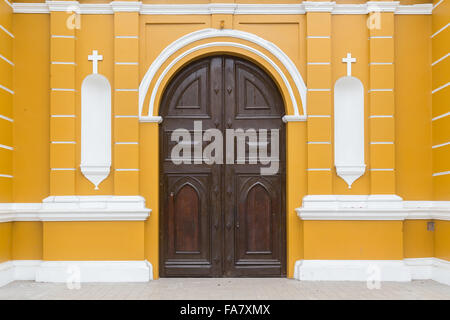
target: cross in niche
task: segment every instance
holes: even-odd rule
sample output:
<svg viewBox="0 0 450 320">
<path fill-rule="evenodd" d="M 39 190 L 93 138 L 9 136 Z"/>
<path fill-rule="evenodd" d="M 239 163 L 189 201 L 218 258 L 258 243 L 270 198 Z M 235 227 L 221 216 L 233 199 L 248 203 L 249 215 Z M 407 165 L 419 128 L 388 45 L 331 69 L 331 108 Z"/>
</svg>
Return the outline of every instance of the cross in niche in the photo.
<svg viewBox="0 0 450 320">
<path fill-rule="evenodd" d="M 356 58 L 352 58 L 351 55 L 351 53 L 347 53 L 347 57 L 342 59 L 342 62 L 347 63 L 347 76 L 351 76 L 351 71 L 352 63 L 354 63 L 356 62 Z"/>
<path fill-rule="evenodd" d="M 97 50 L 93 50 L 92 55 L 90 55 L 88 56 L 88 60 L 93 61 L 93 74 L 97 74 L 98 72 L 98 61 L 104 60 L 102 55 L 98 55 L 98 51 Z"/>
</svg>

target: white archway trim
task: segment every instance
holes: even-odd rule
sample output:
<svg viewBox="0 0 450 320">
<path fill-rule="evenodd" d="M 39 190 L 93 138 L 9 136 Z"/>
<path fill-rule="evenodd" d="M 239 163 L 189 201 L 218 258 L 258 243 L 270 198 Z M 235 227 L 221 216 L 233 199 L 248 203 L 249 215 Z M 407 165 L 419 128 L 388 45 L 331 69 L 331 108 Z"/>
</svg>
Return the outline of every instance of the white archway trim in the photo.
<svg viewBox="0 0 450 320">
<path fill-rule="evenodd" d="M 298 114 L 298 107 L 292 87 L 290 85 L 288 80 L 280 68 L 268 57 L 266 55 L 255 49 L 246 45 L 240 43 L 228 42 L 213 42 L 194 47 L 184 52 L 175 58 L 163 71 L 155 84 L 154 90 L 152 90 L 149 106 L 149 116 L 141 116 L 141 122 L 161 122 L 162 118 L 159 116 L 152 116 L 154 110 L 156 95 L 161 84 L 165 77 L 178 61 L 192 53 L 204 49 L 214 47 L 233 47 L 243 49 L 259 56 L 269 63 L 277 72 L 281 77 L 288 90 L 294 109 L 295 115 L 291 116 L 286 116 L 282 119 L 285 121 L 294 121 L 298 119 L 297 121 L 301 121 L 306 119 L 306 116 Z"/>
<path fill-rule="evenodd" d="M 178 39 L 164 49 L 151 65 L 141 82 L 139 89 L 139 112 L 141 121 L 149 121 L 156 122 L 160 121 L 160 117 L 153 116 L 155 99 L 161 83 L 165 76 L 176 63 L 184 57 L 191 53 L 205 48 L 219 46 L 237 47 L 258 55 L 270 64 L 279 74 L 288 90 L 294 111 L 294 118 L 300 120 L 305 120 L 307 115 L 306 102 L 306 98 L 307 88 L 298 70 L 292 61 L 282 50 L 272 43 L 253 34 L 241 31 L 226 29 L 222 30 L 209 28 L 194 32 L 184 36 Z M 212 42 L 189 49 L 174 59 L 157 80 L 152 90 L 149 106 L 149 111 L 147 115 L 143 115 L 143 104 L 151 83 L 163 64 L 171 56 L 184 47 L 196 41 L 219 37 L 227 37 L 245 40 L 264 48 L 273 54 L 280 62 L 285 67 L 296 86 L 301 99 L 304 114 L 300 114 L 298 104 L 295 98 L 294 92 L 286 76 L 277 64 L 263 53 L 256 49 L 240 43 L 230 42 Z"/>
</svg>

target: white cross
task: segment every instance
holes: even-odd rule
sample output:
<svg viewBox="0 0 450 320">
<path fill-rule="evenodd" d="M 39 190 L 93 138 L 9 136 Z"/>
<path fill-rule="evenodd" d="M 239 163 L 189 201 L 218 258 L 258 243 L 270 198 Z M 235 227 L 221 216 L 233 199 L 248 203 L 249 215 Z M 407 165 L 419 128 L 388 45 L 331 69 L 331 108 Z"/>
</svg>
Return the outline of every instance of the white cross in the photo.
<svg viewBox="0 0 450 320">
<path fill-rule="evenodd" d="M 98 61 L 104 60 L 102 55 L 98 55 L 98 51 L 97 50 L 93 50 L 93 54 L 88 56 L 88 60 L 93 61 L 93 74 L 97 74 L 98 72 Z"/>
<path fill-rule="evenodd" d="M 351 76 L 351 69 L 352 63 L 354 63 L 356 62 L 356 58 L 352 58 L 351 55 L 351 53 L 347 53 L 347 57 L 342 59 L 342 62 L 347 63 L 347 76 Z"/>
</svg>

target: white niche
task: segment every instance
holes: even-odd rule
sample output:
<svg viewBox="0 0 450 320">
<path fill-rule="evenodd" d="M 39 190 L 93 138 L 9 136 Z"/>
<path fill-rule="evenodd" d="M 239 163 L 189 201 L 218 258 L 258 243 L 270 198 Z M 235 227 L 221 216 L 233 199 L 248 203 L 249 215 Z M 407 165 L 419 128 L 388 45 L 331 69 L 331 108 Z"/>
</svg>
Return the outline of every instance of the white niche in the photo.
<svg viewBox="0 0 450 320">
<path fill-rule="evenodd" d="M 94 184 L 96 191 L 99 184 L 109 175 L 111 164 L 111 87 L 109 81 L 102 75 L 95 73 L 87 76 L 82 83 L 81 92 L 81 161 L 80 168 L 82 173 L 88 180 Z"/>
<path fill-rule="evenodd" d="M 365 154 L 364 106 L 364 86 L 360 80 L 352 76 L 345 76 L 337 80 L 334 87 L 334 125 L 335 131 L 334 135 L 335 139 L 335 163 L 337 175 L 344 179 L 350 189 L 354 182 L 364 174 L 366 168 L 365 161 Z"/>
</svg>

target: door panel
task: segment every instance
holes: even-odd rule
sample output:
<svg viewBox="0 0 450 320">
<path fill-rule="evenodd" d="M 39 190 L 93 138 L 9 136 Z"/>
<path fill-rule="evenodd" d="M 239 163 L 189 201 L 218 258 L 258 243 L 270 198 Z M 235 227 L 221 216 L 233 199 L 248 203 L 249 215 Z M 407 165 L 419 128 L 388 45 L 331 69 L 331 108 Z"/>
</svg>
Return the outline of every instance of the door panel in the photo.
<svg viewBox="0 0 450 320">
<path fill-rule="evenodd" d="M 285 130 L 281 119 L 284 114 L 284 106 L 278 90 L 271 78 L 257 66 L 240 58 L 228 56 L 215 56 L 199 60 L 182 69 L 173 79 L 165 91 L 160 110 L 164 120 L 160 129 L 161 180 L 160 222 L 160 250 L 161 276 L 285 276 L 285 143 Z M 171 133 L 178 128 L 185 128 L 193 134 L 195 120 L 202 120 L 202 131 L 212 128 L 219 129 L 224 135 L 223 151 L 225 163 L 226 150 L 225 129 L 257 130 L 264 129 L 268 130 L 266 143 L 247 137 L 244 142 L 245 152 L 239 155 L 237 151 L 237 138 L 235 141 L 233 163 L 207 165 L 203 162 L 175 165 L 171 158 L 171 150 L 177 143 L 171 141 Z M 271 129 L 279 129 L 279 171 L 273 175 L 261 175 L 261 167 L 267 167 L 267 163 L 261 164 L 251 150 L 267 150 L 267 156 L 272 153 Z M 191 140 L 192 154 L 196 145 Z M 205 148 L 209 142 L 202 141 L 201 145 Z"/>
</svg>

